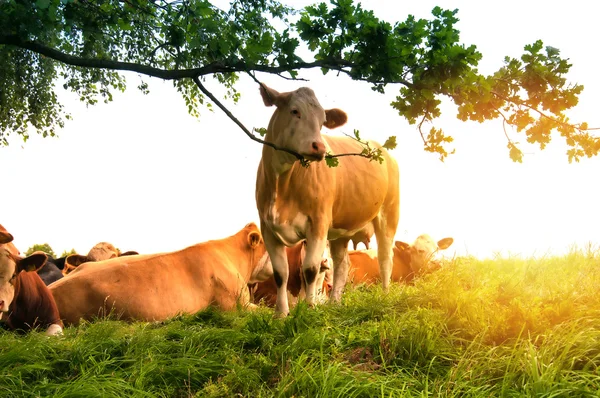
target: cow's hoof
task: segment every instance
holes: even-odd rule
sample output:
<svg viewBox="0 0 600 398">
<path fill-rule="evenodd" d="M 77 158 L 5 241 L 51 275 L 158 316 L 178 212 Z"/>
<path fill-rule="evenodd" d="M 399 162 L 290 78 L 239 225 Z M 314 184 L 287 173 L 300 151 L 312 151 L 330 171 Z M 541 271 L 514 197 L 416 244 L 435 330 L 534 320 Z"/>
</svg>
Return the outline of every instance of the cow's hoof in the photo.
<svg viewBox="0 0 600 398">
<path fill-rule="evenodd" d="M 279 312 L 276 311 L 274 314 L 274 318 L 277 319 L 281 319 L 286 318 L 288 314 L 287 313 Z"/>
<path fill-rule="evenodd" d="M 57 324 L 53 324 L 49 326 L 45 334 L 48 336 L 56 336 L 61 335 L 63 334 L 63 330 L 61 326 Z"/>
</svg>

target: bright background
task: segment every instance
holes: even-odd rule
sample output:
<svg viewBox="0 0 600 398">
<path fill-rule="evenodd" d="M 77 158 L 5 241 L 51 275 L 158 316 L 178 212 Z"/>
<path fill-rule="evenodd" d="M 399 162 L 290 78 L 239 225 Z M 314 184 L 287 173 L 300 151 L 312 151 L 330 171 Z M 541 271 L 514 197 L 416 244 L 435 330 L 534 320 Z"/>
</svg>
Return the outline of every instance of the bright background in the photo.
<svg viewBox="0 0 600 398">
<path fill-rule="evenodd" d="M 74 118 L 60 132 L 60 138 L 33 137 L 25 144 L 15 135 L 7 147 L 0 147 L 0 168 L 3 172 L 1 223 L 15 236 L 15 243 L 22 252 L 35 243 L 49 243 L 57 254 L 71 247 L 84 254 L 98 241 L 109 241 L 121 249 L 148 253 L 176 250 L 195 243 L 232 235 L 250 221 L 259 222 L 254 199 L 256 171 L 262 147 L 249 139 L 216 106 L 214 113 L 202 108 L 199 121 L 188 115 L 184 104 L 170 83 L 152 78 L 148 97 L 135 90 L 139 78 L 129 73 L 129 91 L 116 95 L 112 103 L 86 108 L 71 94 L 57 88 L 61 99 Z M 456 153 L 442 163 L 436 155 L 425 152 L 417 129 L 398 116 L 389 105 L 399 89 L 390 87 L 386 95 L 374 93 L 366 83 L 354 82 L 345 77 L 313 71 L 301 73 L 309 82 L 290 82 L 272 75 L 257 75 L 263 82 L 282 92 L 306 85 L 314 89 L 323 107 L 342 107 L 349 115 L 349 123 L 331 134 L 360 130 L 362 136 L 382 141 L 396 134 L 399 147 L 393 151 L 401 170 L 401 218 L 396 238 L 410 242 L 425 231 L 437 239 L 452 235 L 456 241 L 447 254 L 485 257 L 497 254 L 533 256 L 565 252 L 572 245 L 598 244 L 600 222 L 598 177 L 600 158 L 569 164 L 565 153 L 568 148 L 557 134 L 545 151 L 526 145 L 524 136 L 509 132 L 526 154 L 522 165 L 510 161 L 501 122 L 475 123 L 457 121 L 452 105 L 445 105 L 443 116 L 434 124 L 455 138 Z M 403 5 L 399 2 L 363 1 L 363 6 L 389 21 L 404 20 L 408 13 L 430 19 L 433 6 L 459 10 L 461 41 L 467 45 L 475 44 L 483 55 L 479 70 L 487 75 L 500 67 L 504 56 L 520 57 L 524 46 L 540 39 L 559 50 L 573 65 L 568 80 L 586 86 L 577 109 L 569 114 L 574 121 L 587 121 L 591 127 L 600 127 L 600 86 L 596 48 L 598 6 L 589 1 L 520 1 L 488 2 L 429 0 Z M 237 89 L 243 94 L 238 106 L 228 103 L 229 108 L 248 127 L 266 127 L 273 109 L 264 107 L 255 82 L 242 75 Z M 225 91 L 211 78 L 206 86 L 220 99 Z"/>
</svg>

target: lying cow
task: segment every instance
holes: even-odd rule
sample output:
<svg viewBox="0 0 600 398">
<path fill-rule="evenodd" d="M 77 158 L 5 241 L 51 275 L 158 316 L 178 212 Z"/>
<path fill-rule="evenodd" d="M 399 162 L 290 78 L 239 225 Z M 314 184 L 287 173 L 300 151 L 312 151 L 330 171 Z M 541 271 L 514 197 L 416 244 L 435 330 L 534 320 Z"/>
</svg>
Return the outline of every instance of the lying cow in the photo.
<svg viewBox="0 0 600 398">
<path fill-rule="evenodd" d="M 288 293 L 294 301 L 305 296 L 305 284 L 301 267 L 305 254 L 305 243 L 303 242 L 293 247 L 286 249 L 289 268 L 289 274 L 287 286 Z M 275 306 L 277 295 L 277 286 L 273 277 L 256 284 L 250 287 L 254 303 L 264 302 L 267 306 Z M 321 279 L 317 281 L 319 288 L 318 297 L 317 302 L 324 302 L 331 287 L 331 270 L 330 265 L 332 262 L 328 248 L 322 255 L 320 274 Z"/>
<path fill-rule="evenodd" d="M 110 243 L 106 242 L 100 242 L 91 249 L 87 255 L 72 254 L 66 257 L 65 264 L 63 270 L 63 274 L 66 275 L 75 270 L 80 264 L 91 262 L 97 262 L 122 256 L 137 255 L 140 253 L 133 251 L 129 251 L 122 253 Z"/>
<path fill-rule="evenodd" d="M 417 276 L 433 271 L 438 267 L 432 260 L 437 251 L 447 249 L 453 242 L 453 238 L 446 238 L 442 239 L 436 243 L 429 235 L 423 234 L 418 237 L 412 245 L 401 241 L 396 241 L 393 250 L 393 258 L 392 281 L 399 282 L 411 282 Z M 349 256 L 350 266 L 349 279 L 354 286 L 363 283 L 371 284 L 380 281 L 379 268 L 374 250 L 367 250 L 365 251 L 350 251 Z"/>
<path fill-rule="evenodd" d="M 78 324 L 81 318 L 87 320 L 112 311 L 124 320 L 158 321 L 167 319 L 181 313 L 193 313 L 211 306 L 226 310 L 235 309 L 237 303 L 246 307 L 256 307 L 251 302 L 247 284 L 263 281 L 272 276 L 272 268 L 260 233 L 256 224 L 250 223 L 232 237 L 200 243 L 175 252 L 114 258 L 97 263 L 85 263 L 69 276 L 56 282 L 49 287 L 55 299 L 62 317 L 66 324 Z"/>
<path fill-rule="evenodd" d="M 281 93 L 261 84 L 260 92 L 264 105 L 276 107 L 268 125 L 265 141 L 294 152 L 313 162 L 307 168 L 292 154 L 264 145 L 257 172 L 256 189 L 256 202 L 264 240 L 273 265 L 274 276 L 277 286 L 276 315 L 285 316 L 289 311 L 287 288 L 289 272 L 285 247 L 291 247 L 303 240 L 307 241 L 306 254 L 302 268 L 307 285 L 306 300 L 310 305 L 316 301 L 317 283 L 322 253 L 329 239 L 334 266 L 332 300 L 340 301 L 348 275 L 347 244 L 353 236 L 371 223 L 377 240 L 378 260 L 383 288 L 389 287 L 392 268 L 392 249 L 399 217 L 399 172 L 397 162 L 382 146 L 373 141 L 367 142 L 371 148 L 380 150 L 383 162 L 374 161 L 358 156 L 338 157 L 338 167 L 329 167 L 322 161 L 328 152 L 335 154 L 361 153 L 365 147 L 351 137 L 321 135 L 322 126 L 332 129 L 344 125 L 348 119 L 346 113 L 339 109 L 323 109 L 311 88 L 304 87 L 294 91 Z"/>
<path fill-rule="evenodd" d="M 24 258 L 20 256 L 19 252 L 12 243 L 13 237 L 0 224 L 0 319 L 4 320 L 7 329 L 25 332 L 37 328 L 45 328 L 47 335 L 54 335 L 62 333 L 62 323 L 54 300 L 47 287 L 35 271 L 44 265 L 48 256 L 41 252 L 36 252 Z"/>
</svg>

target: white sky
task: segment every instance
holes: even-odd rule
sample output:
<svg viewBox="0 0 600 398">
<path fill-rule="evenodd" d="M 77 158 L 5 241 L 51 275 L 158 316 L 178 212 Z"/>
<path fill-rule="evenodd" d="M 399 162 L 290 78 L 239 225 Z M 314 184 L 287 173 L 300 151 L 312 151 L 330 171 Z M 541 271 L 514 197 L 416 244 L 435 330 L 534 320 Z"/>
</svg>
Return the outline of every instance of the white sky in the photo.
<svg viewBox="0 0 600 398">
<path fill-rule="evenodd" d="M 9 147 L 0 147 L 0 168 L 4 172 L 1 222 L 15 237 L 15 243 L 22 252 L 35 243 L 49 243 L 57 254 L 71 247 L 84 254 L 97 242 L 108 241 L 123 249 L 148 253 L 176 250 L 202 241 L 230 236 L 251 221 L 259 222 L 254 197 L 256 171 L 262 147 L 249 139 L 217 108 L 214 113 L 202 108 L 200 120 L 192 118 L 171 83 L 152 78 L 148 97 L 136 92 L 137 76 L 130 75 L 128 92 L 116 95 L 113 103 L 86 108 L 73 95 L 57 89 L 73 118 L 60 133 L 60 138 L 33 137 L 25 144 L 15 135 Z M 272 75 L 258 75 L 266 84 L 282 92 L 304 85 L 312 87 L 325 108 L 340 107 L 349 114 L 349 124 L 330 133 L 361 131 L 361 136 L 384 141 L 389 135 L 397 135 L 398 148 L 392 151 L 401 169 L 401 216 L 396 238 L 409 242 L 425 231 L 437 239 L 452 235 L 456 241 L 447 254 L 489 256 L 499 253 L 529 256 L 563 252 L 573 244 L 600 243 L 600 224 L 598 176 L 600 158 L 588 159 L 570 165 L 565 154 L 567 147 L 557 134 L 545 151 L 524 145 L 524 164 L 514 164 L 509 158 L 501 122 L 465 123 L 458 121 L 450 105 L 435 125 L 454 137 L 456 152 L 442 164 L 436 155 L 425 152 L 416 127 L 408 125 L 389 105 L 400 88 L 389 88 L 386 96 L 372 92 L 368 84 L 314 71 L 302 74 L 310 82 L 289 82 Z M 504 56 L 520 57 L 524 46 L 542 38 L 544 44 L 557 47 L 573 64 L 568 80 L 586 85 L 578 108 L 569 114 L 574 121 L 588 121 L 591 127 L 599 127 L 600 82 L 597 69 L 598 8 L 592 1 L 519 1 L 489 2 L 430 0 L 404 4 L 400 2 L 363 1 L 364 7 L 389 20 L 404 20 L 408 13 L 428 18 L 434 5 L 460 10 L 458 27 L 463 44 L 475 44 L 483 55 L 479 70 L 488 74 L 500 67 Z M 264 107 L 255 83 L 242 75 L 238 87 L 243 96 L 238 105 L 228 106 L 247 127 L 266 127 L 273 109 Z M 225 91 L 210 78 L 206 86 L 221 99 Z M 512 139 L 525 144 L 525 138 L 512 131 Z"/>
</svg>

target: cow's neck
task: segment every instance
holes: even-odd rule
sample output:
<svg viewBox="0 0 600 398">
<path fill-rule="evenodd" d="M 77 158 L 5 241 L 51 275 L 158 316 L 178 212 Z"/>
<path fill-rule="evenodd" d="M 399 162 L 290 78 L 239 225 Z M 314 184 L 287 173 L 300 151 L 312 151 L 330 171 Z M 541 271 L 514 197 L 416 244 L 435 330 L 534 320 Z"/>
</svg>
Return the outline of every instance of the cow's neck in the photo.
<svg viewBox="0 0 600 398">
<path fill-rule="evenodd" d="M 268 170 L 269 174 L 273 173 L 271 177 L 276 178 L 290 170 L 298 160 L 295 156 L 283 151 L 273 149 L 273 148 L 265 146 L 263 149 L 263 158 L 264 164 Z"/>
</svg>

